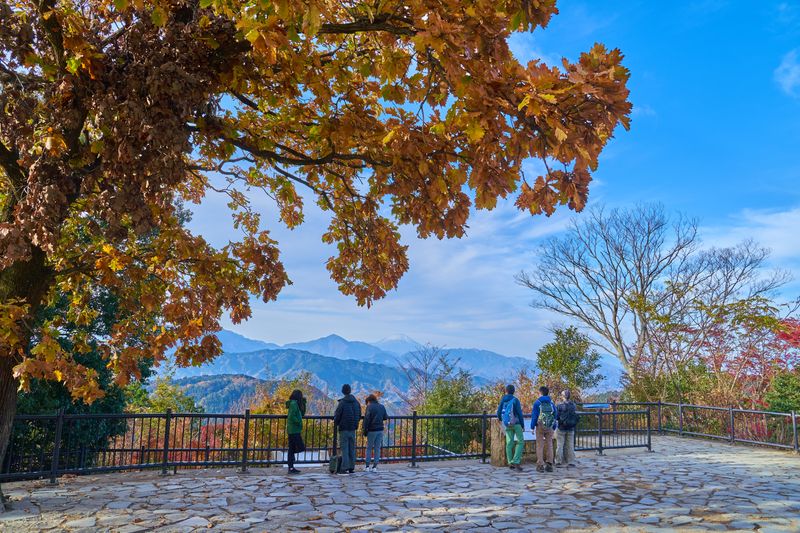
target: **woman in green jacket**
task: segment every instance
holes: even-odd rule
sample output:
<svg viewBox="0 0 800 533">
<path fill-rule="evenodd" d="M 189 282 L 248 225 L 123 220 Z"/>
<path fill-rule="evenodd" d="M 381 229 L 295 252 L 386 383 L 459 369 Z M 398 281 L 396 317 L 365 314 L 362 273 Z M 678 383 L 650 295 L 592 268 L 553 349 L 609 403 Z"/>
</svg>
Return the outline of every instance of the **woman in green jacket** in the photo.
<svg viewBox="0 0 800 533">
<path fill-rule="evenodd" d="M 294 467 L 295 454 L 303 452 L 305 447 L 302 437 L 302 421 L 306 411 L 306 400 L 303 396 L 301 390 L 294 390 L 291 394 L 286 404 L 288 412 L 287 419 L 288 449 L 288 472 L 293 475 L 301 472 Z"/>
</svg>

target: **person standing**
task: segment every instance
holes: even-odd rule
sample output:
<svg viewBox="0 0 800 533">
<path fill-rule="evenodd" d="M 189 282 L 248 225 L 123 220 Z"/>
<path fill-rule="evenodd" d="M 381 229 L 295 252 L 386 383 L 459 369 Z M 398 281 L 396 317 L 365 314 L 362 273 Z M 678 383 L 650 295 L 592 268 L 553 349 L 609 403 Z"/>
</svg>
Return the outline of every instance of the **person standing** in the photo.
<svg viewBox="0 0 800 533">
<path fill-rule="evenodd" d="M 539 388 L 540 396 L 534 403 L 532 411 L 531 429 L 536 431 L 537 472 L 553 472 L 553 439 L 557 416 L 557 408 L 549 396 L 549 389 L 545 385 Z"/>
<path fill-rule="evenodd" d="M 295 455 L 306 450 L 302 437 L 303 416 L 305 415 L 307 403 L 300 390 L 294 390 L 286 403 L 287 411 L 288 457 L 288 474 L 297 474 L 301 472 L 294 467 Z"/>
<path fill-rule="evenodd" d="M 370 394 L 366 399 L 366 406 L 364 418 L 362 425 L 363 434 L 367 439 L 367 445 L 365 453 L 365 470 L 375 472 L 380 459 L 384 427 L 384 422 L 389 419 L 385 408 L 378 400 L 375 394 Z M 372 459 L 372 464 L 370 467 L 370 459 Z"/>
<path fill-rule="evenodd" d="M 556 466 L 561 467 L 565 466 L 574 467 L 575 460 L 574 443 L 575 430 L 579 420 L 575 403 L 571 401 L 571 393 L 568 389 L 561 392 L 561 402 L 557 406 L 557 425 L 556 438 L 557 442 L 556 459 Z"/>
<path fill-rule="evenodd" d="M 356 457 L 356 434 L 361 416 L 361 410 L 359 402 L 351 393 L 351 386 L 348 384 L 343 384 L 341 391 L 344 396 L 339 400 L 334 416 L 334 426 L 338 430 L 342 459 L 341 472 L 350 474 L 354 473 Z"/>
<path fill-rule="evenodd" d="M 506 455 L 508 464 L 511 469 L 522 470 L 520 465 L 524 449 L 523 428 L 523 415 L 520 401 L 514 396 L 515 387 L 510 384 L 505 387 L 506 394 L 501 399 L 497 411 L 497 417 L 501 422 L 505 429 L 506 443 Z"/>
</svg>

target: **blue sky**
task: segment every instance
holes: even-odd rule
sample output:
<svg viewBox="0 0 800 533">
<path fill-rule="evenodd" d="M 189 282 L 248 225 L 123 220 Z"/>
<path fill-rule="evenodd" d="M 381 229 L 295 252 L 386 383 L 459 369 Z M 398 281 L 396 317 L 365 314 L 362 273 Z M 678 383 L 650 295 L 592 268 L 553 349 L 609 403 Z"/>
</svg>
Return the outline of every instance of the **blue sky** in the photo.
<svg viewBox="0 0 800 533">
<path fill-rule="evenodd" d="M 800 8 L 800 1 L 756 2 L 713 0 L 693 2 L 595 1 L 558 3 L 561 12 L 544 32 L 514 36 L 510 45 L 523 63 L 535 57 L 557 64 L 562 56 L 574 60 L 595 42 L 622 49 L 632 73 L 630 85 L 634 108 L 631 132 L 620 131 L 605 151 L 590 194 L 590 203 L 621 207 L 654 200 L 699 220 L 705 243 L 725 246 L 750 237 L 773 249 L 772 266 L 789 269 L 800 279 Z M 281 343 L 305 340 L 335 333 L 350 339 L 372 341 L 403 332 L 419 341 L 454 347 L 477 347 L 530 358 L 549 338 L 548 327 L 561 318 L 528 306 L 533 295 L 513 281 L 514 274 L 533 264 L 537 241 L 564 229 L 573 213 L 563 210 L 550 218 L 522 215 L 508 201 L 491 212 L 477 212 L 471 220 L 468 238 L 451 241 L 419 241 L 410 228 L 403 228 L 404 241 L 410 245 L 411 268 L 396 290 L 369 309 L 357 307 L 352 299 L 339 294 L 323 266 L 331 251 L 318 240 L 327 223 L 326 216 L 309 205 L 306 224 L 292 232 L 272 223 L 273 236 L 281 243 L 283 259 L 294 283 L 274 303 L 253 302 L 253 318 L 246 323 L 227 327 L 250 337 Z M 219 246 L 233 236 L 223 198 L 210 196 L 195 211 L 191 227 Z M 271 221 L 272 205 L 265 200 L 256 200 Z M 788 286 L 788 296 L 800 296 L 800 281 Z"/>
</svg>

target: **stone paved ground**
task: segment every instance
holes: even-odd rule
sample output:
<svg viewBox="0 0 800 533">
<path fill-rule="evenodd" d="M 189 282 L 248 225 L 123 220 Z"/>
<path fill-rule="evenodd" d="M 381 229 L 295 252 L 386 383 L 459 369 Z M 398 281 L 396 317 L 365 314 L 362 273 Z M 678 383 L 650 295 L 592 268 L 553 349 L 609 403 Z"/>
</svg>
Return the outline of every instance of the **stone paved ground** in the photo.
<svg viewBox="0 0 800 533">
<path fill-rule="evenodd" d="M 472 461 L 429 463 L 412 470 L 408 465 L 389 466 L 377 473 L 359 472 L 352 476 L 331 476 L 320 467 L 309 468 L 297 477 L 287 477 L 279 467 L 240 474 L 232 470 L 184 471 L 164 478 L 152 473 L 118 473 L 67 479 L 52 487 L 41 481 L 5 485 L 15 510 L 0 516 L 0 529 L 10 531 L 208 531 L 253 530 L 257 531 L 456 530 L 490 531 L 497 530 L 641 531 L 670 530 L 800 531 L 800 457 L 789 453 L 687 439 L 655 438 L 653 454 L 638 450 L 611 452 L 607 455 L 579 454 L 580 467 L 551 474 L 537 474 L 531 469 L 518 473 Z"/>
</svg>

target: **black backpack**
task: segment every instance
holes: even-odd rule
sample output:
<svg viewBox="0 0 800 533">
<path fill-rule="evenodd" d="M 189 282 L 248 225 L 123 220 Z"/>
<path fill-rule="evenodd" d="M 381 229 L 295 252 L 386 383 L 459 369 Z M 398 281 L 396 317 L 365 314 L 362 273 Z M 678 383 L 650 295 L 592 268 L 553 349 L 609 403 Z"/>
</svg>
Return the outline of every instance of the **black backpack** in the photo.
<svg viewBox="0 0 800 533">
<path fill-rule="evenodd" d="M 558 418 L 558 428 L 567 431 L 575 429 L 579 422 L 580 418 L 576 411 L 575 404 L 569 401 L 567 409 L 559 409 Z"/>
</svg>

